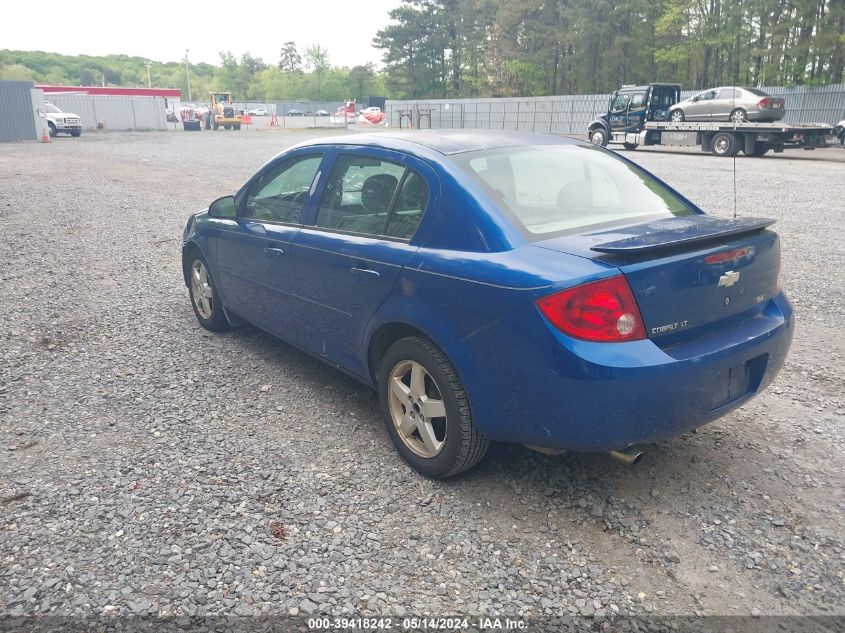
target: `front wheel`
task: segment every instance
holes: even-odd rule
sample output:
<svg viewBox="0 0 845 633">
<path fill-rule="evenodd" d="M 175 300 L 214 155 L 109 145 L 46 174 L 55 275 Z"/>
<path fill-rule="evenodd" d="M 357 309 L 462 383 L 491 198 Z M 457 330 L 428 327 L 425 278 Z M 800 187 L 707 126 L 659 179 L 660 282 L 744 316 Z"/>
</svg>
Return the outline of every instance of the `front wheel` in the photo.
<svg viewBox="0 0 845 633">
<path fill-rule="evenodd" d="M 397 450 L 407 462 L 422 474 L 435 478 L 449 477 L 472 467 L 483 458 L 489 443 L 473 422 L 466 393 L 455 369 L 442 351 L 426 338 L 414 336 L 399 340 L 390 347 L 382 360 L 379 372 L 378 387 L 387 430 Z"/>
<path fill-rule="evenodd" d="M 188 259 L 189 291 L 193 308 L 199 324 L 204 328 L 211 331 L 224 331 L 231 328 L 219 300 L 212 274 L 205 259 L 196 248 Z"/>
<path fill-rule="evenodd" d="M 597 128 L 590 131 L 589 135 L 589 139 L 591 143 L 604 147 L 606 147 L 608 143 L 609 139 L 606 131 L 602 128 Z"/>
<path fill-rule="evenodd" d="M 55 138 L 57 135 L 57 130 L 55 126 L 52 122 L 48 122 L 49 134 L 50 138 Z"/>
<path fill-rule="evenodd" d="M 81 131 L 77 131 L 79 130 L 70 132 L 71 136 L 74 137 L 80 137 L 81 133 Z"/>
<path fill-rule="evenodd" d="M 685 122 L 685 115 L 682 110 L 678 109 L 673 111 L 670 116 L 671 121 L 676 123 Z"/>
</svg>

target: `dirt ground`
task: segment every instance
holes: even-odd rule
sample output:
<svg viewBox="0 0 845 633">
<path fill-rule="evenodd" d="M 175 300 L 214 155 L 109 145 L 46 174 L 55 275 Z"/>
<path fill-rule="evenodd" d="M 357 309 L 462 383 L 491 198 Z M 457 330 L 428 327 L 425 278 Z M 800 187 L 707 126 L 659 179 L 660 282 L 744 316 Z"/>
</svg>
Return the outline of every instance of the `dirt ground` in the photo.
<svg viewBox="0 0 845 633">
<path fill-rule="evenodd" d="M 766 392 L 726 417 L 695 432 L 647 448 L 646 458 L 636 467 L 621 466 L 606 455 L 567 454 L 549 458 L 518 446 L 495 446 L 479 468 L 447 482 L 426 481 L 404 466 L 387 439 L 372 392 L 252 327 L 215 337 L 197 327 L 180 274 L 179 239 L 187 214 L 232 191 L 275 153 L 316 133 L 257 129 L 217 133 L 102 133 L 38 144 L 0 144 L 0 212 L 5 230 L 0 245 L 0 295 L 6 322 L 0 332 L 0 489 L 5 526 L 0 526 L 0 611 L 7 613 L 195 613 L 420 613 L 427 608 L 454 613 L 507 612 L 524 617 L 613 614 L 845 615 L 845 469 L 845 338 L 842 334 L 845 280 L 845 151 L 838 148 L 751 158 L 721 159 L 690 151 L 635 150 L 624 154 L 658 175 L 710 213 L 731 216 L 735 176 L 737 214 L 775 217 L 783 246 L 781 282 L 797 311 L 794 345 L 782 374 Z M 272 520 L 284 524 L 288 542 L 274 545 L 262 531 Z"/>
</svg>

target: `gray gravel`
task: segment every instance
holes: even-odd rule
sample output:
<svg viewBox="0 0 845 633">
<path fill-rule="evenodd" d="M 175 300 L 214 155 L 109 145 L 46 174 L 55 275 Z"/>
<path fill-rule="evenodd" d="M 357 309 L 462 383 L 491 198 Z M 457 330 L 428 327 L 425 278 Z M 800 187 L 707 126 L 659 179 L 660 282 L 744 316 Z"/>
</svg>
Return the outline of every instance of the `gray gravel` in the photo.
<svg viewBox="0 0 845 633">
<path fill-rule="evenodd" d="M 450 482 L 430 482 L 411 471 L 396 455 L 382 427 L 376 398 L 369 390 L 252 327 L 214 336 L 197 327 L 180 274 L 178 239 L 187 214 L 235 188 L 270 156 L 310 133 L 244 129 L 241 133 L 88 134 L 51 143 L 0 145 L 1 292 L 4 321 L 0 340 L 0 614 L 123 615 L 283 614 L 384 615 L 502 614 L 536 619 L 575 615 L 603 623 L 628 614 L 798 614 L 845 615 L 843 459 L 845 410 L 842 219 L 845 196 L 845 152 L 836 149 L 737 161 L 738 213 L 777 217 L 784 245 L 782 283 L 795 303 L 799 324 L 793 351 L 783 373 L 767 393 L 722 420 L 696 432 L 652 447 L 641 465 L 625 468 L 606 456 L 570 454 L 550 459 L 516 446 L 496 446 L 479 468 Z M 712 212 L 728 216 L 733 210 L 731 161 L 687 152 L 635 151 L 626 153 Z"/>
</svg>

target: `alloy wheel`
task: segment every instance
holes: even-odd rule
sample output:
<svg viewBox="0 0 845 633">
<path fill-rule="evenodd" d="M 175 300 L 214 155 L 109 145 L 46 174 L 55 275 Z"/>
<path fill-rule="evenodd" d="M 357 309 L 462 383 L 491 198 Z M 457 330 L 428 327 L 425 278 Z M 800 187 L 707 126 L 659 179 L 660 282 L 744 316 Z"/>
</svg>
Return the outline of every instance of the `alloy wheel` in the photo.
<svg viewBox="0 0 845 633">
<path fill-rule="evenodd" d="M 191 295 L 198 312 L 203 319 L 210 320 L 213 314 L 213 307 L 214 293 L 205 264 L 199 260 L 194 260 L 191 267 Z"/>
<path fill-rule="evenodd" d="M 441 392 L 430 373 L 419 362 L 408 360 L 396 363 L 389 376 L 389 411 L 398 435 L 407 448 L 420 457 L 428 459 L 433 458 L 440 454 L 445 446 L 447 429 L 446 410 Z"/>
</svg>

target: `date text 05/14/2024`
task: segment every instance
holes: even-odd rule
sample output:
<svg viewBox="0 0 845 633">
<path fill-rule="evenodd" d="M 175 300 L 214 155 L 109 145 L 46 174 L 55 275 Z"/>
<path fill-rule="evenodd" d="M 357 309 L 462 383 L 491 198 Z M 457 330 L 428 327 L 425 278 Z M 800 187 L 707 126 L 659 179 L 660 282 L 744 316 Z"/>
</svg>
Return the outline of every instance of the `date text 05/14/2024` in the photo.
<svg viewBox="0 0 845 633">
<path fill-rule="evenodd" d="M 318 631 L 343 630 L 389 630 L 393 629 L 402 630 L 465 630 L 469 629 L 478 630 L 524 630 L 527 626 L 524 620 L 517 619 L 494 617 L 482 617 L 473 619 L 457 617 L 434 618 L 430 617 L 406 617 L 401 619 L 387 618 L 341 618 L 320 617 L 307 619 L 308 629 Z"/>
</svg>

